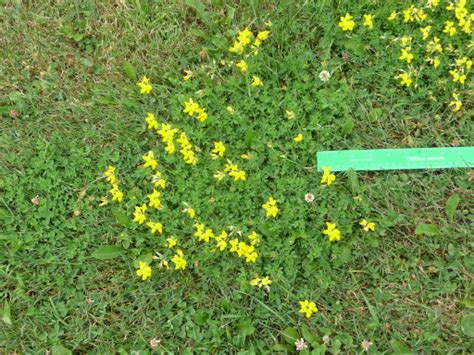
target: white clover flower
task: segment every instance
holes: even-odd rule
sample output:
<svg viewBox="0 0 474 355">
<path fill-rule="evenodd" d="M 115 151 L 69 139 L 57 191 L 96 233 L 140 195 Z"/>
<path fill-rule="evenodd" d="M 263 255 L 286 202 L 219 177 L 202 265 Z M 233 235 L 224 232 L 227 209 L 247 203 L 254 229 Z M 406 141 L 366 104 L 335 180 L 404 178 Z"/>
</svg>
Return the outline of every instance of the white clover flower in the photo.
<svg viewBox="0 0 474 355">
<path fill-rule="evenodd" d="M 310 193 L 305 194 L 305 198 L 304 196 L 306 202 L 310 203 L 314 201 L 315 197 L 314 194 Z"/>
<path fill-rule="evenodd" d="M 308 348 L 308 344 L 305 341 L 303 337 L 295 342 L 296 351 L 300 351 L 304 350 Z"/>
<path fill-rule="evenodd" d="M 321 81 L 325 82 L 329 80 L 331 76 L 330 72 L 326 70 L 324 70 L 320 72 L 319 77 Z"/>
</svg>

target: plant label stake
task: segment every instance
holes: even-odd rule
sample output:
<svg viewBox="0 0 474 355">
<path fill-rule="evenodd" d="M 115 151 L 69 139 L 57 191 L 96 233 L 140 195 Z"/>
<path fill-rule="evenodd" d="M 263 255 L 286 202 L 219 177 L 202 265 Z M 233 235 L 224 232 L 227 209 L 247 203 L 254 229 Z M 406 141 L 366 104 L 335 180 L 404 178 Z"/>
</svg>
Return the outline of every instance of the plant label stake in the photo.
<svg viewBox="0 0 474 355">
<path fill-rule="evenodd" d="M 415 169 L 467 168 L 474 168 L 474 147 L 449 147 L 447 148 L 423 148 L 401 149 L 352 150 L 334 151 L 323 151 L 317 153 L 317 170 L 322 172 L 322 167 L 328 166 L 331 171 L 344 171 L 351 169 L 358 171 L 371 170 L 392 170 Z"/>
</svg>

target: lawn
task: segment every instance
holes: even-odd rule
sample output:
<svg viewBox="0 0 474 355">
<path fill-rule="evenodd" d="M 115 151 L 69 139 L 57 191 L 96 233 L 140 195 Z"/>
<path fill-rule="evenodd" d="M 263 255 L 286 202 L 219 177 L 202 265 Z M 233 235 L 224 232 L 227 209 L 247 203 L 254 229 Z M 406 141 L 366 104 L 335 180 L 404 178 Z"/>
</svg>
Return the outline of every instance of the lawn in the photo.
<svg viewBox="0 0 474 355">
<path fill-rule="evenodd" d="M 326 150 L 473 146 L 473 82 L 472 78 L 474 3 L 470 1 L 365 1 L 190 1 L 91 1 L 59 2 L 2 0 L 0 14 L 0 353 L 179 353 L 293 353 L 306 346 L 300 353 L 473 353 L 474 339 L 472 169 L 323 173 L 316 170 L 316 152 Z"/>
</svg>

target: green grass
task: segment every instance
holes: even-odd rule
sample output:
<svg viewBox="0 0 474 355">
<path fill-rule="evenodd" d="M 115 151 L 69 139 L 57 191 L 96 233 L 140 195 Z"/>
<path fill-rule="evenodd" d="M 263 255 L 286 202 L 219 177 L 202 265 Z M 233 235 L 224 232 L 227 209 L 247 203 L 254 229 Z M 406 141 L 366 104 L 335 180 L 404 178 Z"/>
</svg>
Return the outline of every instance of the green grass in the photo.
<svg viewBox="0 0 474 355">
<path fill-rule="evenodd" d="M 473 341 L 461 327 L 462 318 L 472 312 L 473 297 L 472 218 L 472 171 L 463 170 L 338 173 L 334 186 L 321 186 L 314 159 L 318 150 L 472 145 L 472 77 L 461 89 L 447 74 L 449 61 L 459 54 L 447 54 L 438 73 L 424 63 L 418 46 L 414 66 L 420 70 L 411 88 L 404 89 L 394 77 L 407 65 L 398 60 L 400 46 L 392 40 L 404 34 L 421 37 L 416 25 L 401 26 L 384 21 L 397 2 L 348 1 L 244 2 L 211 1 L 202 12 L 177 1 L 77 1 L 74 5 L 4 1 L 0 10 L 0 78 L 0 295 L 1 299 L 0 350 L 9 353 L 64 353 L 66 348 L 77 353 L 151 352 L 150 339 L 161 339 L 157 352 L 194 353 L 251 353 L 294 352 L 292 336 L 305 337 L 314 353 L 362 353 L 361 341 L 371 341 L 370 353 L 392 353 L 405 347 L 414 352 L 472 353 Z M 170 253 L 159 239 L 137 224 L 126 228 L 115 219 L 111 206 L 99 207 L 99 199 L 109 188 L 101 176 L 107 165 L 114 164 L 128 197 L 134 195 L 144 203 L 142 155 L 152 148 L 169 185 L 163 194 L 162 220 L 166 232 L 178 236 L 190 264 L 184 272 L 156 270 L 145 283 L 136 276 L 133 260 L 149 252 Z M 194 241 L 192 223 L 182 212 L 185 202 L 195 208 L 202 221 L 217 231 L 236 225 L 246 233 L 255 230 L 263 236 L 257 263 L 250 265 L 226 253 L 210 253 L 210 248 Z M 147 111 L 187 132 L 192 143 L 200 149 L 198 166 L 188 167 L 180 158 L 166 155 L 158 138 L 144 128 Z M 250 78 L 219 62 L 230 58 L 227 49 L 239 30 L 248 25 L 254 32 L 263 29 L 267 20 L 273 21 L 270 37 L 257 57 L 249 59 Z M 247 182 L 216 181 L 212 174 L 223 166 L 222 160 L 213 161 L 208 155 L 214 140 L 224 140 L 230 158 L 248 173 Z M 203 125 L 181 113 L 183 100 L 193 97 L 209 110 L 209 118 Z M 154 87 L 152 96 L 140 96 L 135 82 L 124 73 L 123 62 L 130 62 L 140 76 L 150 76 Z M 96 249 L 113 244 L 126 250 L 121 257 L 103 261 L 90 257 Z M 321 233 L 327 220 L 335 221 L 343 234 L 342 240 L 331 245 Z M 338 18 L 349 10 L 357 19 L 358 26 L 351 36 L 337 28 Z M 267 221 L 261 206 L 271 194 L 279 201 L 280 215 Z M 307 319 L 298 314 L 298 300 L 314 300 L 321 311 Z M 255 273 L 272 276 L 271 292 L 248 285 Z M 472 59 L 472 38 L 458 36 L 451 41 Z M 364 217 L 377 222 L 376 234 L 362 234 L 356 223 Z M 447 107 L 454 89 L 461 93 L 464 107 L 456 114 Z M 360 17 L 368 11 L 379 19 L 373 32 L 362 28 Z M 456 193 L 461 198 L 452 220 L 446 214 L 447 199 Z M 414 233 L 420 223 L 434 224 L 439 232 L 433 237 Z M 256 89 L 249 86 L 252 73 L 261 76 L 265 86 Z M 323 69 L 333 72 L 330 80 L 323 84 L 318 77 Z M 183 69 L 193 69 L 194 77 L 188 82 L 182 82 Z M 303 196 L 310 191 L 316 196 L 314 203 L 306 203 Z M 291 140 L 300 131 L 306 138 L 299 144 Z M 135 203 L 120 207 L 130 217 Z M 224 108 L 231 103 L 237 113 L 231 116 Z M 288 121 L 285 110 L 295 111 L 296 118 Z M 253 155 L 247 162 L 238 156 L 247 151 Z M 30 201 L 38 195 L 38 206 Z M 439 33 L 443 23 L 435 22 Z"/>
</svg>

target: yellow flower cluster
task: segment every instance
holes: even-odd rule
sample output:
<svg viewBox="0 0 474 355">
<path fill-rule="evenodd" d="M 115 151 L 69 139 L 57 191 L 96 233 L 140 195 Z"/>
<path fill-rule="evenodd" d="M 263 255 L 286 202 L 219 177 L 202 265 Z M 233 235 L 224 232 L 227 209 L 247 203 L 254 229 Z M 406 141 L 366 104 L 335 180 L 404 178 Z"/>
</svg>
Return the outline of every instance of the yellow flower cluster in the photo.
<svg viewBox="0 0 474 355">
<path fill-rule="evenodd" d="M 147 263 L 140 261 L 139 264 L 139 268 L 136 272 L 137 275 L 141 277 L 144 282 L 146 280 L 150 277 L 152 273 L 152 269 L 151 268 Z"/>
<path fill-rule="evenodd" d="M 425 20 L 428 16 L 422 8 L 418 8 L 413 5 L 410 6 L 410 7 L 402 11 L 404 24 L 405 23 L 416 22 L 421 22 Z"/>
<path fill-rule="evenodd" d="M 188 116 L 193 117 L 193 116 L 201 122 L 203 122 L 207 120 L 208 116 L 208 114 L 204 108 L 203 108 L 196 102 L 191 98 L 187 99 L 189 100 L 183 103 L 184 107 L 183 112 L 184 113 L 188 114 Z"/>
<path fill-rule="evenodd" d="M 323 175 L 321 180 L 321 184 L 325 184 L 329 186 L 336 180 L 336 176 L 330 172 L 330 168 L 328 167 L 323 167 Z"/>
<path fill-rule="evenodd" d="M 335 223 L 326 222 L 326 224 L 327 228 L 323 231 L 323 234 L 327 235 L 329 239 L 329 241 L 339 241 L 341 238 L 341 233 L 339 229 L 337 229 L 337 227 Z"/>
<path fill-rule="evenodd" d="M 254 36 L 252 32 L 247 28 L 239 32 L 237 38 L 234 43 L 229 49 L 230 52 L 235 53 L 241 55 L 243 54 L 246 46 L 250 45 Z M 267 30 L 258 32 L 252 45 L 251 45 L 254 49 L 261 46 L 262 42 L 268 39 L 270 31 Z"/>
<path fill-rule="evenodd" d="M 454 99 L 450 102 L 449 107 L 450 105 L 453 109 L 453 112 L 457 112 L 461 109 L 462 105 L 462 103 L 459 99 L 459 94 L 455 93 L 452 93 L 452 98 Z"/>
<path fill-rule="evenodd" d="M 106 170 L 104 171 L 104 175 L 106 179 L 106 181 L 110 183 L 112 187 L 109 191 L 112 197 L 112 200 L 120 203 L 123 199 L 123 194 L 122 190 L 121 192 L 117 183 L 116 174 L 115 176 L 116 168 L 113 166 L 108 166 Z M 106 197 L 102 199 L 102 205 L 106 205 Z"/>
<path fill-rule="evenodd" d="M 246 173 L 244 170 L 240 170 L 237 165 L 231 162 L 233 161 L 227 160 L 227 163 L 225 165 L 224 169 L 224 173 L 227 173 L 230 177 L 234 178 L 234 181 L 245 181 L 247 177 L 246 178 Z M 215 174 L 215 177 L 219 180 L 220 180 L 226 175 L 220 175 L 217 178 Z"/>
<path fill-rule="evenodd" d="M 180 137 L 176 141 L 181 147 L 180 151 L 179 151 L 182 156 L 185 163 L 192 165 L 195 165 L 197 162 L 197 157 L 196 157 L 194 152 L 192 149 L 192 145 L 184 132 L 183 131 L 180 135 Z"/>
<path fill-rule="evenodd" d="M 213 231 L 209 228 L 206 228 L 204 224 L 200 223 L 196 223 L 194 226 L 196 230 L 194 234 L 194 236 L 198 238 L 199 241 L 203 241 L 207 243 L 210 242 L 211 239 L 215 238 Z"/>
<path fill-rule="evenodd" d="M 226 150 L 224 143 L 221 141 L 215 141 L 213 150 L 211 152 L 211 156 L 213 160 L 215 160 L 219 157 L 223 157 Z"/>
<path fill-rule="evenodd" d="M 370 222 L 365 219 L 362 219 L 359 223 L 362 227 L 365 232 L 374 231 L 375 231 L 375 224 L 374 222 Z"/>
<path fill-rule="evenodd" d="M 139 224 L 143 224 L 146 220 L 146 218 L 145 211 L 147 210 L 147 206 L 148 205 L 144 204 L 141 206 L 135 206 L 135 210 L 133 214 L 133 222 L 135 222 Z"/>
<path fill-rule="evenodd" d="M 138 83 L 137 84 L 137 85 L 140 89 L 140 93 L 143 94 L 150 94 L 150 93 L 152 90 L 152 86 L 148 77 L 147 76 L 143 76 L 142 80 Z"/>
<path fill-rule="evenodd" d="M 413 26 L 419 26 L 418 29 L 421 33 L 421 40 L 424 41 L 425 55 L 424 61 L 432 65 L 434 69 L 438 69 L 443 61 L 442 54 L 458 53 L 463 47 L 456 48 L 451 38 L 463 35 L 471 36 L 474 13 L 469 12 L 467 0 L 449 1 L 446 7 L 449 16 L 441 16 L 442 20 L 436 17 L 440 13 L 434 9 L 440 6 L 440 0 L 428 0 L 425 6 L 419 7 L 412 5 L 404 8 L 399 12 L 393 10 L 387 18 L 388 21 L 396 21 L 400 13 L 401 23 L 406 24 L 410 31 Z M 468 66 L 469 58 L 456 59 L 456 64 L 450 65 L 449 72 L 453 82 L 462 85 L 466 82 L 469 70 Z M 398 58 L 411 66 L 416 60 L 415 49 L 411 36 L 405 35 L 401 39 L 401 53 Z M 413 84 L 413 74 L 421 72 L 411 67 L 407 70 L 401 70 L 400 74 L 396 76 L 401 85 L 408 88 Z M 339 26 L 343 31 L 352 31 L 357 26 L 351 13 L 340 17 Z M 363 17 L 363 25 L 369 29 L 373 29 L 373 16 L 366 13 Z M 461 109 L 463 103 L 457 98 L 449 103 L 455 112 Z M 465 60 L 465 65 L 459 63 Z"/>
<path fill-rule="evenodd" d="M 171 260 L 175 265 L 175 270 L 184 270 L 187 266 L 187 262 L 185 258 L 184 259 L 184 254 L 182 250 L 180 249 L 179 248 L 176 252 L 176 253 Z"/>
<path fill-rule="evenodd" d="M 340 21 L 338 24 L 338 25 L 342 30 L 343 31 L 348 31 L 352 32 L 356 24 L 354 20 L 352 15 L 348 13 L 346 13 L 346 15 L 340 17 Z"/>
<path fill-rule="evenodd" d="M 261 278 L 257 276 L 249 282 L 251 286 L 258 287 L 260 288 L 263 287 L 269 290 L 271 283 L 272 285 L 272 280 L 267 276 Z"/>
<path fill-rule="evenodd" d="M 165 145 L 165 151 L 169 154 L 174 154 L 176 150 L 176 147 L 174 143 L 176 134 L 180 132 L 177 128 L 172 128 L 170 124 L 162 123 L 160 129 L 160 125 L 152 113 L 148 113 L 146 118 L 147 128 L 151 130 L 155 130 L 157 134 L 161 137 L 162 141 Z M 197 163 L 197 159 L 191 143 L 184 132 L 181 132 L 179 137 L 175 140 L 180 146 L 180 153 L 183 159 L 187 164 L 194 165 Z M 156 169 L 157 164 L 154 160 L 153 151 L 142 158 L 145 160 L 145 167 L 149 166 L 153 169 Z M 154 178 L 154 182 L 155 186 L 162 186 L 163 189 L 167 181 L 161 179 L 161 175 L 158 171 Z"/>
<path fill-rule="evenodd" d="M 306 300 L 299 302 L 300 306 L 299 314 L 300 313 L 304 314 L 307 318 L 310 318 L 312 314 L 318 312 L 318 309 L 315 303 L 307 300 Z"/>
<path fill-rule="evenodd" d="M 262 205 L 262 208 L 265 209 L 266 213 L 266 218 L 271 217 L 275 218 L 277 215 L 279 211 L 279 209 L 277 206 L 277 202 L 274 198 L 270 196 L 267 202 Z"/>
<path fill-rule="evenodd" d="M 223 251 L 230 245 L 229 252 L 235 253 L 240 257 L 245 258 L 247 263 L 251 263 L 255 262 L 258 256 L 257 252 L 255 250 L 255 245 L 259 242 L 259 237 L 257 233 L 253 232 L 247 236 L 250 240 L 250 244 L 238 240 L 238 238 L 228 241 L 229 234 L 223 230 L 219 235 L 215 235 L 211 228 L 207 228 L 204 223 L 194 223 L 195 232 L 194 235 L 199 241 L 209 243 L 212 239 L 216 245 L 216 250 Z"/>
<path fill-rule="evenodd" d="M 239 257 L 245 258 L 246 263 L 254 263 L 256 260 L 258 256 L 257 252 L 255 250 L 255 242 L 253 241 L 249 244 L 238 240 L 240 239 L 236 238 L 229 241 L 230 247 L 229 251 L 232 253 L 236 253 Z"/>
</svg>

